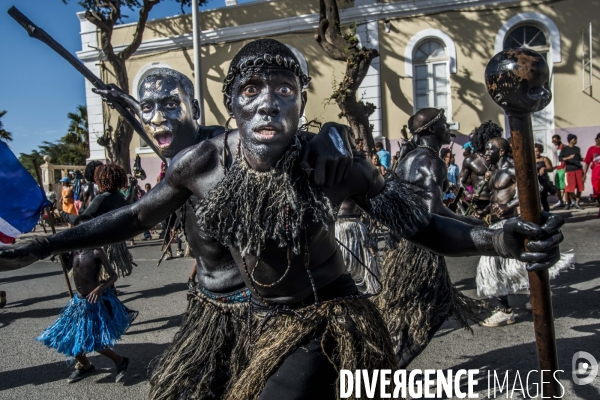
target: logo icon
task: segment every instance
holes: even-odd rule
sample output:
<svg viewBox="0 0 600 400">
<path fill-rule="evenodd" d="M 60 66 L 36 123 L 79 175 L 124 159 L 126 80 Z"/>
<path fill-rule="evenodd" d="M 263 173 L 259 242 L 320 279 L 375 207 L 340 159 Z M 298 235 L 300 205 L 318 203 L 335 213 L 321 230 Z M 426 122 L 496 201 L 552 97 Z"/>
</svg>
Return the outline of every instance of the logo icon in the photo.
<svg viewBox="0 0 600 400">
<path fill-rule="evenodd" d="M 598 373 L 598 363 L 594 356 L 587 352 L 579 351 L 573 355 L 572 362 L 572 374 L 573 382 L 577 385 L 587 385 L 593 382 Z"/>
</svg>

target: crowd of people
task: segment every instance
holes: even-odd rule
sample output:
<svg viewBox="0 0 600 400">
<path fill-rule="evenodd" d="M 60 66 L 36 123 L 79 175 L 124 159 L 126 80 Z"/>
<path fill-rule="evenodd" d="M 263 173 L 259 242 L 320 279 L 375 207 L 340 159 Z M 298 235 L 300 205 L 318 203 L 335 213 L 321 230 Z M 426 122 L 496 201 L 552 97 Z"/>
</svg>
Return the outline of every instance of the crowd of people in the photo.
<svg viewBox="0 0 600 400">
<path fill-rule="evenodd" d="M 245 45 L 232 60 L 223 85 L 224 106 L 239 128 L 198 126 L 198 106 L 190 79 L 177 71 L 160 67 L 145 77 L 140 87 L 139 101 L 114 87 L 95 92 L 137 114 L 150 138 L 169 132 L 173 140 L 159 147 L 162 155 L 172 160 L 161 172 L 160 182 L 145 194 L 130 182 L 129 191 L 119 192 L 128 182 L 123 170 L 114 164 L 95 166 L 92 174 L 84 173 L 92 199 L 83 200 L 79 217 L 64 209 L 60 216 L 75 226 L 58 234 L 24 241 L 0 250 L 0 270 L 20 268 L 52 254 L 71 252 L 73 276 L 79 293 L 39 339 L 49 347 L 79 360 L 70 382 L 92 375 L 94 368 L 85 355 L 95 350 L 114 361 L 117 382 L 124 380 L 130 359 L 111 350 L 137 314 L 125 308 L 110 291 L 116 276 L 131 274 L 131 258 L 124 242 L 167 219 L 179 221 L 195 261 L 188 293 L 188 308 L 174 341 L 150 368 L 150 399 L 237 399 L 338 398 L 339 369 L 404 369 L 420 354 L 449 317 L 468 329 L 470 321 L 479 321 L 484 304 L 459 292 L 450 280 L 444 257 L 482 256 L 477 278 L 480 294 L 498 299 L 498 306 L 483 325 L 500 326 L 515 320 L 509 305 L 503 298 L 508 290 L 523 289 L 520 278 L 530 270 L 562 269 L 557 245 L 562 241 L 560 216 L 544 215 L 543 226 L 510 217 L 518 215 L 514 164 L 508 143 L 489 122 L 474 132 L 472 155 L 460 171 L 450 151 L 439 152 L 452 140 L 443 109 L 427 108 L 418 111 L 407 123 L 413 138 L 393 158 L 380 142 L 367 154 L 362 141 L 353 142 L 349 128 L 332 122 L 322 126 L 319 135 L 302 130 L 298 124 L 308 98 L 303 89 L 310 80 L 289 48 L 275 40 L 261 39 Z M 455 212 L 451 207 L 460 196 L 451 189 L 464 187 L 466 208 Z M 387 245 L 380 260 L 379 242 Z M 487 229 L 482 221 L 488 217 L 493 225 Z M 550 169 L 542 159 L 543 175 Z M 75 331 L 83 323 L 90 329 Z M 577 158 L 563 155 L 566 163 Z"/>
<path fill-rule="evenodd" d="M 577 145 L 577 136 L 573 134 L 567 135 L 568 146 L 563 145 L 561 136 L 557 134 L 552 137 L 558 159 L 558 164 L 554 166 L 549 157 L 542 155 L 546 150 L 541 143 L 534 143 L 536 166 L 538 177 L 541 204 L 544 211 L 560 209 L 582 209 L 580 202 L 586 179 L 591 168 L 591 174 L 592 193 L 589 197 L 600 203 L 600 132 L 595 137 L 596 144 L 588 148 L 586 156 L 582 157 L 581 149 Z M 493 173 L 495 166 L 485 161 L 485 152 L 478 138 L 482 131 L 493 124 L 495 134 L 485 136 L 486 140 L 502 136 L 503 129 L 490 121 L 482 125 L 471 134 L 472 140 L 465 145 L 465 150 L 463 154 L 465 158 L 461 170 L 454 162 L 454 157 L 449 148 L 443 148 L 440 153 L 440 157 L 447 163 L 449 186 L 444 195 L 444 200 L 453 201 L 462 186 L 461 196 L 462 207 L 460 211 L 464 213 L 468 210 L 471 215 L 481 218 L 491 214 L 486 207 L 489 201 L 490 189 L 473 183 L 473 178 L 483 178 L 486 172 Z M 551 206 L 548 202 L 548 196 L 556 196 L 559 200 Z M 512 151 L 510 137 L 507 141 L 509 146 L 509 155 Z M 553 171 L 554 179 L 549 178 Z M 479 160 L 479 165 L 473 164 Z"/>
</svg>

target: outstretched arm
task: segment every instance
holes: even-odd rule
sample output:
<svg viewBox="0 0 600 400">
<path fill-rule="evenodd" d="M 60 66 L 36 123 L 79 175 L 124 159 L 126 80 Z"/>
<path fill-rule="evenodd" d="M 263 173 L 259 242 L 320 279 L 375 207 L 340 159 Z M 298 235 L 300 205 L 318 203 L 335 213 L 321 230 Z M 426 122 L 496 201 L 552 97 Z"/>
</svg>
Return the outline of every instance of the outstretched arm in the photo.
<svg viewBox="0 0 600 400">
<path fill-rule="evenodd" d="M 151 228 L 164 219 L 182 205 L 192 192 L 187 188 L 187 183 L 191 181 L 187 175 L 192 168 L 185 168 L 178 165 L 179 160 L 175 159 L 164 180 L 138 202 L 103 215 L 92 220 L 52 236 L 34 239 L 0 249 L 0 271 L 15 269 L 21 268 L 50 255 L 81 249 L 97 247 L 126 240 Z"/>
<path fill-rule="evenodd" d="M 516 218 L 508 220 L 502 228 L 497 230 L 480 227 L 474 227 L 439 216 L 433 216 L 429 225 L 413 236 L 409 240 L 436 253 L 446 256 L 471 256 L 484 255 L 511 258 L 530 263 L 526 269 L 535 270 L 546 268 L 554 264 L 560 257 L 558 245 L 563 239 L 560 229 L 565 220 L 555 215 L 543 214 L 544 223 L 541 227 L 533 223 Z M 524 244 L 525 239 L 529 239 L 526 248 Z"/>
<path fill-rule="evenodd" d="M 428 213 L 427 207 L 422 199 L 427 195 L 423 190 L 402 180 L 391 180 L 382 185 L 379 180 L 374 179 L 373 192 L 361 200 L 355 196 L 357 203 L 378 222 L 388 227 L 393 239 L 405 238 L 436 253 L 447 256 L 464 256 L 489 255 L 515 259 L 530 263 L 527 268 L 533 270 L 546 268 L 554 264 L 560 257 L 558 245 L 563 239 L 560 229 L 565 220 L 555 215 L 544 214 L 545 223 L 541 226 L 518 219 L 511 219 L 500 230 L 495 230 L 469 225 L 456 220 Z M 527 250 L 524 244 L 528 238 Z"/>
</svg>

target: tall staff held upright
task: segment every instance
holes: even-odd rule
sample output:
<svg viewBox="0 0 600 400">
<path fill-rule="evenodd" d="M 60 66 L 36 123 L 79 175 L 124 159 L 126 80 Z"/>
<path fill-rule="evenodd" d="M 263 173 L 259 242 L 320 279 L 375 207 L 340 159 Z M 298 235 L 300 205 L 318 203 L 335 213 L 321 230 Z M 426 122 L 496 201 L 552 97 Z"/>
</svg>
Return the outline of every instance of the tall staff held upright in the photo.
<svg viewBox="0 0 600 400">
<path fill-rule="evenodd" d="M 527 49 L 520 48 L 504 50 L 492 58 L 488 64 L 485 73 L 486 86 L 494 101 L 504 109 L 509 121 L 517 180 L 517 185 L 522 219 L 541 225 L 542 221 L 539 188 L 535 158 L 531 114 L 541 110 L 548 105 L 552 97 L 549 87 L 549 68 L 543 57 L 537 52 Z M 530 288 L 539 365 L 542 374 L 543 390 L 544 396 L 560 396 L 560 390 L 557 380 L 558 363 L 549 278 L 547 269 L 536 271 L 529 271 Z"/>
</svg>

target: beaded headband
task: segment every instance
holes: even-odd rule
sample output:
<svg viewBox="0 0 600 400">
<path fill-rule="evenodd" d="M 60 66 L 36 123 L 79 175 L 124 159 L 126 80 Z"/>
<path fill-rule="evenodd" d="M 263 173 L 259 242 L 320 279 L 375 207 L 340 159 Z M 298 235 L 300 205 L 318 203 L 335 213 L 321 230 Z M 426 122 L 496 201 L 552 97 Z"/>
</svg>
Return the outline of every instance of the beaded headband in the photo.
<svg viewBox="0 0 600 400">
<path fill-rule="evenodd" d="M 291 71 L 300 78 L 301 84 L 303 87 L 307 85 L 311 78 L 304 74 L 299 64 L 293 59 L 289 57 L 283 57 L 280 55 L 273 55 L 266 53 L 264 55 L 246 59 L 238 64 L 238 66 L 230 66 L 229 71 L 224 81 L 222 92 L 226 93 L 238 74 L 240 75 L 244 75 L 249 72 L 256 72 L 262 68 L 280 68 L 287 69 Z"/>
<path fill-rule="evenodd" d="M 432 119 L 424 125 L 420 127 L 412 132 L 414 134 L 422 132 L 422 131 L 427 129 L 442 117 L 444 116 L 444 110 L 440 108 L 440 112 Z"/>
</svg>

